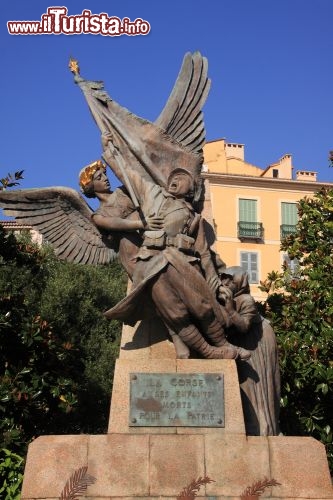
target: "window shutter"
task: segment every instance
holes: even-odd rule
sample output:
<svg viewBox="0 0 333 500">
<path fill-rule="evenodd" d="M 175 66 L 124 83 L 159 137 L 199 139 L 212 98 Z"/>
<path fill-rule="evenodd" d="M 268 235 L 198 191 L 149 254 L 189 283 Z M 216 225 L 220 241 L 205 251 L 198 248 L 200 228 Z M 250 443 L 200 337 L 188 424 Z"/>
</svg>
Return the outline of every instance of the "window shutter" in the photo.
<svg viewBox="0 0 333 500">
<path fill-rule="evenodd" d="M 249 222 L 257 222 L 257 202 L 256 200 L 246 199 L 239 199 L 239 219 L 240 221 Z"/>
<path fill-rule="evenodd" d="M 284 253 L 286 254 L 283 254 L 283 264 L 289 271 L 292 277 L 297 277 L 299 269 L 299 262 L 297 258 L 290 259 L 288 253 Z"/>
<path fill-rule="evenodd" d="M 244 272 L 247 272 L 249 277 L 249 282 L 252 283 L 258 283 L 259 279 L 258 278 L 258 254 L 255 252 L 241 252 L 241 266 Z"/>
<path fill-rule="evenodd" d="M 281 202 L 281 206 L 282 224 L 285 225 L 296 225 L 298 220 L 297 206 L 296 203 Z"/>
</svg>

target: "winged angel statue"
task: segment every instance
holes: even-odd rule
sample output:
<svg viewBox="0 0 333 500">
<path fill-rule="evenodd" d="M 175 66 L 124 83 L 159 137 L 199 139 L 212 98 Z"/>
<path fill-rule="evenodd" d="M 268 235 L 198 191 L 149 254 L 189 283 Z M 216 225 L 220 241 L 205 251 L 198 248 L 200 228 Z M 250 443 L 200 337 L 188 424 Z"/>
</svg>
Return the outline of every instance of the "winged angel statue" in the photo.
<svg viewBox="0 0 333 500">
<path fill-rule="evenodd" d="M 197 52 L 185 55 L 179 75 L 165 107 L 154 123 L 136 116 L 110 98 L 104 89 L 102 82 L 87 81 L 81 77 L 77 61 L 71 60 L 70 65 L 75 81 L 82 90 L 92 115 L 102 134 L 103 159 L 124 185 L 111 192 L 104 162 L 99 160 L 82 169 L 79 176 L 81 191 L 88 197 L 97 197 L 101 205 L 94 213 L 80 194 L 72 189 L 64 187 L 18 190 L 0 193 L 0 204 L 7 215 L 13 216 L 19 221 L 36 227 L 54 248 L 58 258 L 72 262 L 86 264 L 106 264 L 118 255 L 132 282 L 132 288 L 129 294 L 113 308 L 105 312 L 106 318 L 115 318 L 131 324 L 141 319 L 147 310 L 153 309 L 162 319 L 169 331 L 185 349 L 178 351 L 179 357 L 188 357 L 191 348 L 205 358 L 249 359 L 251 352 L 228 342 L 225 332 L 230 324 L 230 316 L 224 305 L 230 291 L 223 285 L 206 239 L 203 218 L 195 212 L 194 205 L 200 196 L 201 184 L 200 174 L 203 161 L 202 149 L 205 139 L 202 107 L 209 93 L 210 81 L 207 76 L 207 59 Z"/>
</svg>

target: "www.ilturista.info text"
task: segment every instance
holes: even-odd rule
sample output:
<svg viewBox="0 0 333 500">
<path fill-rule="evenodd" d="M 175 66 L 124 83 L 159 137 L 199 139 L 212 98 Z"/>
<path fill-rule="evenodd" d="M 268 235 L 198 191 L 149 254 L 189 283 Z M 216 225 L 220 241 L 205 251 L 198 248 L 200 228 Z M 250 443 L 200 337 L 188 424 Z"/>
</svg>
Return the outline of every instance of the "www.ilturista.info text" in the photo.
<svg viewBox="0 0 333 500">
<path fill-rule="evenodd" d="M 110 17 L 107 13 L 93 14 L 90 10 L 86 9 L 79 15 L 68 16 L 68 9 L 65 7 L 49 7 L 46 13 L 42 15 L 40 21 L 7 21 L 8 32 L 13 35 L 29 35 L 58 34 L 74 35 L 77 34 L 99 34 L 105 36 L 117 36 L 126 35 L 130 36 L 143 35 L 147 35 L 150 31 L 150 25 L 148 21 L 138 18 L 133 21 L 126 17 L 122 19 L 115 16 Z"/>
</svg>

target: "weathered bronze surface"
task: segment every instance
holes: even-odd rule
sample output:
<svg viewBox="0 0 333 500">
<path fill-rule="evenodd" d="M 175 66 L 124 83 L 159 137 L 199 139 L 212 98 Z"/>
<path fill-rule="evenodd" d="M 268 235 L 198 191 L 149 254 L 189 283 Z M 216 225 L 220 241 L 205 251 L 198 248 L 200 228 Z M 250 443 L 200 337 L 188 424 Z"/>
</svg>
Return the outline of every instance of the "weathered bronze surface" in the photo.
<svg viewBox="0 0 333 500">
<path fill-rule="evenodd" d="M 222 373 L 192 373 L 188 374 L 180 373 L 131 373 L 130 378 L 130 401 L 129 426 L 142 426 L 147 427 L 154 426 L 217 427 L 224 427 L 224 379 Z"/>
<path fill-rule="evenodd" d="M 99 159 L 81 170 L 79 177 L 81 191 L 87 198 L 98 198 L 99 206 L 94 212 L 80 194 L 71 188 L 57 187 L 0 192 L 0 205 L 8 215 L 39 230 L 54 249 L 59 258 L 82 264 L 108 264 L 117 254 L 132 283 L 131 290 L 125 298 L 104 313 L 106 319 L 117 319 L 133 325 L 139 321 L 157 316 L 163 321 L 174 343 L 177 358 L 188 358 L 193 355 L 208 359 L 237 359 L 247 435 L 277 435 L 280 393 L 278 354 L 275 336 L 271 325 L 260 316 L 250 290 L 247 273 L 238 266 L 228 268 L 211 247 L 214 239 L 208 238 L 207 224 L 200 213 L 203 199 L 201 176 L 205 130 L 202 109 L 210 88 L 207 59 L 198 52 L 186 54 L 172 92 L 157 120 L 150 122 L 131 113 L 108 95 L 101 81 L 90 81 L 81 77 L 77 61 L 72 60 L 70 65 L 75 81 L 81 89 L 94 119 L 101 132 L 103 158 L 123 185 L 112 192 L 104 163 Z M 153 396 L 165 411 L 141 409 L 141 413 L 155 412 L 158 416 L 156 425 L 168 425 L 161 419 L 168 415 L 169 422 L 186 421 L 177 425 L 197 425 L 212 425 L 207 417 L 195 418 L 189 416 L 193 407 L 199 413 L 202 408 L 195 405 L 195 398 L 180 400 L 186 405 L 179 408 L 163 407 L 164 399 Z M 213 424 L 220 426 L 221 416 L 214 413 Z M 198 398 L 203 403 L 209 403 L 213 398 Z M 205 405 L 201 415 L 209 415 Z"/>
</svg>

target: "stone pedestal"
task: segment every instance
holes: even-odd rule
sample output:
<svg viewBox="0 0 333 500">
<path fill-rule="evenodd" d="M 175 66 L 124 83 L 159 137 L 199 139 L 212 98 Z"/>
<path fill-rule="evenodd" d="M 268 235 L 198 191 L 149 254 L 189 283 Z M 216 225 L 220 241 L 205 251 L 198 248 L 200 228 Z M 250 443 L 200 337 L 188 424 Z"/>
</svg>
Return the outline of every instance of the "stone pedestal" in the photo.
<svg viewBox="0 0 333 500">
<path fill-rule="evenodd" d="M 124 327 L 120 356 L 116 365 L 108 434 L 104 435 L 44 436 L 35 440 L 29 447 L 21 499 L 58 499 L 67 481 L 74 472 L 85 466 L 88 473 L 96 479 L 94 484 L 89 485 L 83 497 L 96 500 L 175 499 L 191 481 L 207 476 L 214 481 L 200 487 L 198 497 L 213 500 L 240 498 L 247 487 L 265 479 L 274 479 L 281 484 L 266 488 L 262 496 L 276 498 L 301 499 L 333 499 L 333 493 L 324 446 L 312 438 L 292 437 L 246 437 L 235 361 L 229 360 L 176 360 L 173 345 L 166 338 L 166 333 L 160 324 L 153 322 L 133 328 Z M 224 374 L 225 428 L 203 427 L 129 427 L 129 376 L 131 372 L 144 373 L 218 373 Z"/>
</svg>

